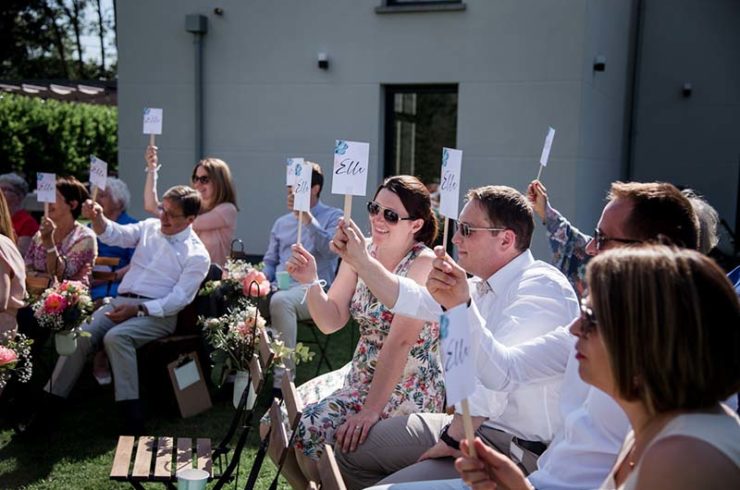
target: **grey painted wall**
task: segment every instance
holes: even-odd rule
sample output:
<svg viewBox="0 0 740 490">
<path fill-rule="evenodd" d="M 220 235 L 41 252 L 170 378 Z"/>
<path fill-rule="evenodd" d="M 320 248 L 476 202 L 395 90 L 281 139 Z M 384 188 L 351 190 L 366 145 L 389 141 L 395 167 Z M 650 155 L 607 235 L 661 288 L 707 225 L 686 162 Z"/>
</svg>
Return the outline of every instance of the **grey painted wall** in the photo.
<svg viewBox="0 0 740 490">
<path fill-rule="evenodd" d="M 163 165 L 159 190 L 187 181 L 194 163 L 193 38 L 184 28 L 186 13 L 207 14 L 210 27 L 205 39 L 205 153 L 228 161 L 236 177 L 241 209 L 237 232 L 250 252 L 263 253 L 272 221 L 285 211 L 283 161 L 288 156 L 301 156 L 318 161 L 329 172 L 334 140 L 341 138 L 371 142 L 371 169 L 368 187 L 370 193 L 381 179 L 383 150 L 383 84 L 459 83 L 458 147 L 464 150 L 462 189 L 487 183 L 508 184 L 522 190 L 537 173 L 539 156 L 548 125 L 558 129 L 549 164 L 543 175 L 554 204 L 586 230 L 594 228 L 608 183 L 619 177 L 624 163 L 624 130 L 629 48 L 631 1 L 543 0 L 467 0 L 465 11 L 388 14 L 374 12 L 381 0 L 304 0 L 145 1 L 119 2 L 119 88 L 121 173 L 137 196 L 144 185 L 143 154 L 147 139 L 141 132 L 141 110 L 145 106 L 164 107 L 164 134 L 157 140 Z M 607 71 L 595 74 L 592 69 L 594 55 L 603 54 L 608 58 Z M 331 65 L 327 72 L 316 68 L 317 52 L 327 51 Z M 534 252 L 541 257 L 549 257 L 539 225 Z M 341 199 L 330 195 L 328 181 L 324 199 L 341 208 Z M 135 198 L 132 212 L 142 215 L 142 204 Z M 367 222 L 361 211 L 354 214 L 364 228 Z M 213 15 L 213 7 L 222 7 L 224 16 Z M 361 209 L 362 199 L 355 198 L 355 210 Z"/>
</svg>

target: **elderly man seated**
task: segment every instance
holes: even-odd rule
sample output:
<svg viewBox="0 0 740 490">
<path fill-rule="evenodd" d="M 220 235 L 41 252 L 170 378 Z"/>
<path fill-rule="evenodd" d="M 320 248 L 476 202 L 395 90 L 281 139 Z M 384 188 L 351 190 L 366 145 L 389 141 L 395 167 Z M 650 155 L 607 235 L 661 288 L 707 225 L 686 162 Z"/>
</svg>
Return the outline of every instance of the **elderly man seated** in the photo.
<svg viewBox="0 0 740 490">
<path fill-rule="evenodd" d="M 119 225 L 105 218 L 101 205 L 88 200 L 83 207 L 83 214 L 91 220 L 93 229 L 103 243 L 121 247 L 136 247 L 129 270 L 120 284 L 117 297 L 94 313 L 91 322 L 82 328 L 92 336 L 79 338 L 77 351 L 72 356 L 61 356 L 45 389 L 51 394 L 50 406 L 69 395 L 82 370 L 87 356 L 103 345 L 112 366 L 116 399 L 124 415 L 124 432 L 130 434 L 140 434 L 143 430 L 144 417 L 139 395 L 136 349 L 152 341 L 173 333 L 176 325 L 177 313 L 192 301 L 210 266 L 209 254 L 191 226 L 199 212 L 201 203 L 199 194 L 192 188 L 178 185 L 168 190 L 164 195 L 159 217 L 127 225 Z"/>
</svg>

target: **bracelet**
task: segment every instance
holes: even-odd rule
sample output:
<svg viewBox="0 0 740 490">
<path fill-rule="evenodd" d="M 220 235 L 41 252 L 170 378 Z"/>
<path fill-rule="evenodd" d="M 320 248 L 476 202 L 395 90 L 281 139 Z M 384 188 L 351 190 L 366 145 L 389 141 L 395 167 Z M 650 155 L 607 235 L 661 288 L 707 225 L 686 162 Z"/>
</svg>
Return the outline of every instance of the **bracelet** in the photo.
<svg viewBox="0 0 740 490">
<path fill-rule="evenodd" d="M 159 164 L 152 170 L 150 170 L 148 166 L 144 168 L 145 172 L 146 173 L 152 173 L 152 172 L 156 174 L 160 169 L 161 168 L 161 164 Z"/>
<path fill-rule="evenodd" d="M 57 254 L 58 256 L 58 252 L 56 246 L 53 246 L 46 249 L 46 253 L 52 253 L 52 252 Z"/>
<path fill-rule="evenodd" d="M 326 286 L 327 282 L 325 280 L 321 279 L 316 279 L 310 283 L 306 284 L 305 291 L 303 297 L 300 304 L 304 304 L 306 300 L 309 290 L 315 285 L 320 285 L 322 288 Z"/>
<path fill-rule="evenodd" d="M 442 430 L 440 434 L 440 439 L 447 445 L 452 448 L 456 450 L 460 450 L 460 445 L 458 441 L 451 437 L 448 433 L 451 423 L 448 423 Z"/>
</svg>

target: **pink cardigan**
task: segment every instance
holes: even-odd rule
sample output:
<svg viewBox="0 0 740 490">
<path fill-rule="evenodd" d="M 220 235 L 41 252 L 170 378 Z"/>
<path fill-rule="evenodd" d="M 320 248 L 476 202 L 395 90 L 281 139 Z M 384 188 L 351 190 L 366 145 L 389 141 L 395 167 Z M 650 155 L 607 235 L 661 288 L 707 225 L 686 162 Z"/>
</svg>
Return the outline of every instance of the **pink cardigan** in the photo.
<svg viewBox="0 0 740 490">
<path fill-rule="evenodd" d="M 205 246 L 209 253 L 212 263 L 223 266 L 230 253 L 231 243 L 234 237 L 236 223 L 237 211 L 236 207 L 230 203 L 221 203 L 209 211 L 199 215 L 195 220 L 193 224 L 193 228 Z"/>
</svg>

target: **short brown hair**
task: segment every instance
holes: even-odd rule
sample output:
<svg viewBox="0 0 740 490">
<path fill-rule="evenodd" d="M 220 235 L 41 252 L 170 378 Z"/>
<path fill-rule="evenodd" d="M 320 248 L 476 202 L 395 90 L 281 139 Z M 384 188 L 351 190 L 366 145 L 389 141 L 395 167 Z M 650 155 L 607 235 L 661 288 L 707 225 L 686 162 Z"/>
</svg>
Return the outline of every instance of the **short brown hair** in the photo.
<svg viewBox="0 0 740 490">
<path fill-rule="evenodd" d="M 66 203 L 71 206 L 72 201 L 77 201 L 77 206 L 71 209 L 71 212 L 75 220 L 81 215 L 82 205 L 90 196 L 88 191 L 84 185 L 74 177 L 70 176 L 62 176 L 57 178 L 56 183 L 56 188 L 63 197 Z"/>
<path fill-rule="evenodd" d="M 525 197 L 517 190 L 507 186 L 498 186 L 490 185 L 468 190 L 466 197 L 467 201 L 477 200 L 486 211 L 490 222 L 494 227 L 504 227 L 513 231 L 516 236 L 516 247 L 520 252 L 530 248 L 534 227 L 534 219 L 531 205 Z"/>
<path fill-rule="evenodd" d="M 426 187 L 418 178 L 408 175 L 396 175 L 388 178 L 379 186 L 374 195 L 374 199 L 382 189 L 386 189 L 398 196 L 411 217 L 415 219 L 422 219 L 424 222 L 422 228 L 414 234 L 414 240 L 425 243 L 428 246 L 432 246 L 437 236 L 438 230 L 438 222 L 432 210 L 430 194 Z"/>
<path fill-rule="evenodd" d="M 311 187 L 318 185 L 319 189 L 318 195 L 319 197 L 323 188 L 324 180 L 324 176 L 321 167 L 318 163 L 307 161 L 312 167 Z"/>
<path fill-rule="evenodd" d="M 634 205 L 630 217 L 627 221 L 628 230 L 632 238 L 645 241 L 666 238 L 670 240 L 672 244 L 682 247 L 697 249 L 699 244 L 699 224 L 690 201 L 673 184 L 660 182 L 641 183 L 637 182 L 614 182 L 607 197 L 611 201 L 618 199 L 629 199 Z"/>
<path fill-rule="evenodd" d="M 172 187 L 165 192 L 162 199 L 168 199 L 180 206 L 185 217 L 196 216 L 199 214 L 201 206 L 201 198 L 199 193 L 194 189 L 188 186 L 180 185 Z"/>
<path fill-rule="evenodd" d="M 659 245 L 646 245 L 609 250 L 592 259 L 587 270 L 591 302 L 600 334 L 604 340 L 619 396 L 625 400 L 643 402 L 652 414 L 676 410 L 692 410 L 710 407 L 740 390 L 740 306 L 737 295 L 724 273 L 712 260 L 693 250 Z"/>
<path fill-rule="evenodd" d="M 211 157 L 201 160 L 194 168 L 192 174 L 191 180 L 195 178 L 198 167 L 203 167 L 207 173 L 214 186 L 215 195 L 213 201 L 213 207 L 226 202 L 233 204 L 238 209 L 236 198 L 236 194 L 230 169 L 227 163 L 220 159 Z"/>
</svg>

